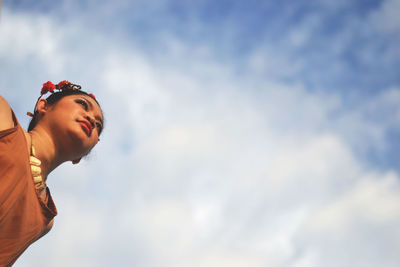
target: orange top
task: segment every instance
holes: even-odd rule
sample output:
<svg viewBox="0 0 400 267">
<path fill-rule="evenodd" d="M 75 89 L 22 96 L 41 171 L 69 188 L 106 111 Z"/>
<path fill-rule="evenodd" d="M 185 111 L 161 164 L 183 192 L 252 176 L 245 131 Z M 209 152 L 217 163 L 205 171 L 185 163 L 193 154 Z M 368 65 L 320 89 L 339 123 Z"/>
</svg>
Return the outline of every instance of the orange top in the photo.
<svg viewBox="0 0 400 267">
<path fill-rule="evenodd" d="M 0 266 L 11 266 L 27 247 L 44 235 L 51 229 L 53 222 L 53 218 L 58 214 L 48 188 L 39 193 L 34 184 L 29 158 L 30 154 L 28 150 L 24 132 L 13 113 L 14 127 L 6 130 L 0 131 Z"/>
</svg>

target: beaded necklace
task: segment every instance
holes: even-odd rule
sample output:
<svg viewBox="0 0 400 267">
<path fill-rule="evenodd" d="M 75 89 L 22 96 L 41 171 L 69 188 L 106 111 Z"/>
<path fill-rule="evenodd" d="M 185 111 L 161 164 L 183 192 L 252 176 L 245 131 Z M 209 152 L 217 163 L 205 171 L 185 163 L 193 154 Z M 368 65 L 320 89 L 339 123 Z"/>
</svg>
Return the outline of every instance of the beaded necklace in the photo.
<svg viewBox="0 0 400 267">
<path fill-rule="evenodd" d="M 36 156 L 35 149 L 32 144 L 31 151 L 30 160 L 31 170 L 35 187 L 39 191 L 45 188 L 46 188 L 46 184 L 41 175 L 41 162 Z"/>
</svg>

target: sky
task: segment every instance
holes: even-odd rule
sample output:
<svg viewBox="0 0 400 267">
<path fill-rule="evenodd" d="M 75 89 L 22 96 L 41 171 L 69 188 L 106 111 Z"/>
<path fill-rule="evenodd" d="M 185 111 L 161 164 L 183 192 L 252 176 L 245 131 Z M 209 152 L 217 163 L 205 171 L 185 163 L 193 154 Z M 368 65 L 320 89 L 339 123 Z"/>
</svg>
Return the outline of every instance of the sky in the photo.
<svg viewBox="0 0 400 267">
<path fill-rule="evenodd" d="M 48 184 L 59 213 L 51 232 L 30 247 L 16 263 L 16 267 L 45 266 L 226 267 L 354 267 L 397 267 L 400 260 L 400 141 L 400 0 L 364 1 L 325 0 L 237 1 L 138 0 L 92 1 L 63 0 L 57 1 L 3 0 L 0 21 L 0 93 L 10 104 L 24 128 L 28 123 L 27 111 L 32 111 L 43 82 L 68 80 L 95 94 L 104 111 L 105 127 L 100 142 L 91 154 L 78 165 L 64 163 L 49 176 Z"/>
</svg>

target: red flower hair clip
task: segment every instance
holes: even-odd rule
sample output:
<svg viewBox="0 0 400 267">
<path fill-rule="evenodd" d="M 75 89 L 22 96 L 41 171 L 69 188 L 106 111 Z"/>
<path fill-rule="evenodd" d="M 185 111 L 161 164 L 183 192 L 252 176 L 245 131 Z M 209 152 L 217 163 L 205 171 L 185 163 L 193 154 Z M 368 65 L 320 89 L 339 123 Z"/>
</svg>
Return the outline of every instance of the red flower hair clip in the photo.
<svg viewBox="0 0 400 267">
<path fill-rule="evenodd" d="M 54 93 L 55 88 L 56 89 L 61 91 L 64 90 L 80 90 L 81 88 L 81 86 L 76 84 L 74 84 L 66 80 L 64 80 L 55 85 L 50 81 L 47 82 L 43 84 L 43 86 L 41 90 L 41 95 L 42 95 L 48 92 Z"/>
<path fill-rule="evenodd" d="M 48 81 L 49 82 L 44 83 L 42 88 L 41 91 L 41 95 L 42 95 L 48 92 L 53 92 L 56 87 L 52 82 Z"/>
</svg>

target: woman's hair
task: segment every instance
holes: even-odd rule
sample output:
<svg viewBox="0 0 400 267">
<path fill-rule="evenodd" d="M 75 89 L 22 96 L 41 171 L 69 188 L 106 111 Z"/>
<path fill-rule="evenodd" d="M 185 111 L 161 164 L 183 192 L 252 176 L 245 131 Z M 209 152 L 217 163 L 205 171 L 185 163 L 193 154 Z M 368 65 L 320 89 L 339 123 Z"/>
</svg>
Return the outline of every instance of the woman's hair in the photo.
<svg viewBox="0 0 400 267">
<path fill-rule="evenodd" d="M 53 93 L 48 97 L 46 99 L 48 105 L 53 105 L 59 101 L 61 99 L 66 96 L 73 95 L 85 95 L 91 97 L 99 106 L 101 110 L 101 107 L 97 100 L 90 94 L 84 91 L 80 90 L 64 90 L 57 92 Z M 37 124 L 38 120 L 38 113 L 36 109 L 36 104 L 35 106 L 34 113 L 28 127 L 28 132 L 34 129 L 34 128 Z M 104 130 L 104 120 L 103 123 L 102 127 Z"/>
</svg>

